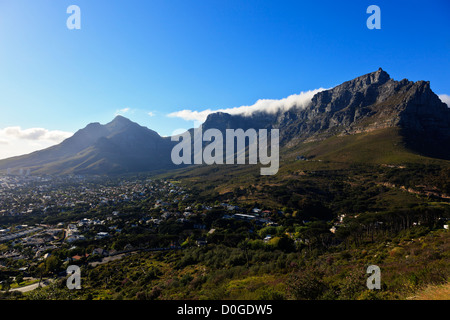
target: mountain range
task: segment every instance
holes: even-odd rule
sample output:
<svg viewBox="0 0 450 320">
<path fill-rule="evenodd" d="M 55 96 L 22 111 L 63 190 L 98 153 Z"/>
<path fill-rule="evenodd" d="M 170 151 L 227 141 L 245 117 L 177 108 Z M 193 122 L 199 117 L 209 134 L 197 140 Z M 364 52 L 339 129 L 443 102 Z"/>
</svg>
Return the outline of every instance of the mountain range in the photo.
<svg viewBox="0 0 450 320">
<path fill-rule="evenodd" d="M 211 113 L 202 125 L 203 129 L 215 128 L 223 131 L 227 129 L 270 129 L 275 128 L 280 130 L 280 145 L 285 154 L 289 150 L 296 154 L 301 152 L 310 158 L 328 154 L 331 149 L 333 157 L 356 153 L 346 159 L 371 159 L 380 156 L 380 150 L 369 146 L 383 146 L 394 143 L 394 149 L 384 148 L 388 160 L 391 153 L 400 148 L 410 154 L 449 160 L 450 158 L 450 109 L 431 89 L 429 81 L 394 80 L 381 68 L 376 71 L 361 76 L 330 89 L 317 93 L 306 108 L 298 107 L 272 113 L 262 111 L 248 115 L 233 115 L 221 112 Z M 0 161 L 0 171 L 28 169 L 34 174 L 117 174 L 143 172 L 160 172 L 179 168 L 171 162 L 171 151 L 176 142 L 171 141 L 171 137 L 162 137 L 154 131 L 118 115 L 114 120 L 107 124 L 91 123 L 61 143 L 46 149 Z M 365 150 L 355 147 L 352 151 L 352 146 L 363 146 Z M 359 158 L 361 152 L 366 153 L 365 157 Z M 360 141 L 355 145 L 355 137 Z"/>
<path fill-rule="evenodd" d="M 122 116 L 117 116 L 114 120 L 104 126 L 99 123 L 92 123 L 77 131 L 74 135 L 57 145 L 25 155 L 11 158 L 0 161 L 0 169 L 8 168 L 12 171 L 19 168 L 28 169 L 33 173 L 46 174 L 108 174 L 159 170 L 170 167 L 170 154 L 173 144 L 170 139 L 162 137 L 154 131 L 139 125 Z"/>
</svg>

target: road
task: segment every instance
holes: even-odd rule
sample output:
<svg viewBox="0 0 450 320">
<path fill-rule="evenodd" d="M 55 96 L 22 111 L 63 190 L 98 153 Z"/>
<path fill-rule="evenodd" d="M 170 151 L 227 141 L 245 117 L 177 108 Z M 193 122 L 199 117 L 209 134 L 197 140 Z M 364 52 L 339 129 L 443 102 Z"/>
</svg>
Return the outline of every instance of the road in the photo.
<svg viewBox="0 0 450 320">
<path fill-rule="evenodd" d="M 39 287 L 39 282 L 26 286 L 12 289 L 8 290 L 11 292 L 14 291 L 18 291 L 24 293 L 24 292 L 28 292 L 34 290 Z M 51 282 L 51 280 L 43 280 L 40 285 L 43 287 L 49 285 Z"/>
<path fill-rule="evenodd" d="M 136 253 L 137 252 L 128 252 L 130 253 L 125 253 L 119 254 L 112 256 L 103 257 L 101 261 L 90 262 L 89 265 L 93 267 L 110 262 L 116 260 L 118 260 L 124 257 L 125 256 Z"/>
</svg>

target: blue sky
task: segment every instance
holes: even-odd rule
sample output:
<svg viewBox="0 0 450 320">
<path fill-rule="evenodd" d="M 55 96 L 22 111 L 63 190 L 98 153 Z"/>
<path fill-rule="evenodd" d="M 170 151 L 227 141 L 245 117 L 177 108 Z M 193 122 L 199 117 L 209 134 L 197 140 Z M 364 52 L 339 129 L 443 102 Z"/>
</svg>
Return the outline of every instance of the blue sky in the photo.
<svg viewBox="0 0 450 320">
<path fill-rule="evenodd" d="M 395 79 L 429 80 L 434 93 L 450 95 L 450 2 L 446 0 L 437 1 L 309 1 L 221 0 L 150 0 L 146 1 L 100 0 L 0 0 L 0 158 L 26 152 L 53 144 L 91 122 L 108 123 L 117 114 L 121 114 L 164 135 L 170 135 L 175 129 L 194 127 L 194 122 L 167 115 L 182 110 L 198 111 L 223 109 L 254 105 L 259 99 L 281 99 L 305 91 L 331 87 L 381 67 Z M 367 7 L 374 4 L 381 8 L 381 30 L 370 30 L 366 27 Z M 69 30 L 66 25 L 68 5 L 79 5 L 81 12 L 81 30 Z"/>
</svg>

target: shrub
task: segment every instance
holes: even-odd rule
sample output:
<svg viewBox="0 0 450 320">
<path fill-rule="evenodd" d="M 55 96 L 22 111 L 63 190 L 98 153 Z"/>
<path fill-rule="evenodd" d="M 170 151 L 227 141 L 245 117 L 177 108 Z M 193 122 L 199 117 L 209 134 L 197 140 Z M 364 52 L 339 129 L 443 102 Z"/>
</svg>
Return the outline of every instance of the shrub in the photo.
<svg viewBox="0 0 450 320">
<path fill-rule="evenodd" d="M 291 294 L 295 299 L 306 300 L 313 300 L 318 299 L 324 294 L 327 289 L 326 285 L 322 279 L 323 273 L 319 271 L 311 269 L 304 272 L 295 273 L 291 276 L 289 280 L 288 289 Z"/>
<path fill-rule="evenodd" d="M 156 286 L 154 287 L 153 287 L 149 294 L 147 296 L 148 299 L 153 300 L 157 299 L 161 294 L 162 292 L 161 288 L 157 286 Z"/>
</svg>

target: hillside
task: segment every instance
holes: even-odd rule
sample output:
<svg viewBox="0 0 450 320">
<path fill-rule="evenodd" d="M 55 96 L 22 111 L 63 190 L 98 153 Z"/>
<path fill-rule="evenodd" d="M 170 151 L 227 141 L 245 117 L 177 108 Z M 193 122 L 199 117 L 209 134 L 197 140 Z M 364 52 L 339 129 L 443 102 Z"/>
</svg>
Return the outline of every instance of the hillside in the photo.
<svg viewBox="0 0 450 320">
<path fill-rule="evenodd" d="M 71 137 L 59 144 L 44 150 L 34 152 L 30 154 L 0 161 L 0 170 L 5 170 L 9 168 L 17 172 L 19 168 L 28 169 L 34 174 L 53 174 L 57 175 L 74 174 L 114 174 L 132 172 L 145 172 L 166 169 L 172 166 L 170 160 L 170 152 L 173 145 L 169 138 L 164 138 L 155 132 L 139 125 L 121 116 L 117 116 L 114 120 L 107 124 L 92 123 L 79 130 Z"/>
<path fill-rule="evenodd" d="M 390 199 L 390 194 L 400 192 L 393 200 L 403 203 L 406 197 L 410 197 L 413 202 L 417 195 L 433 195 L 439 199 L 448 199 L 450 195 L 450 161 L 428 157 L 408 148 L 397 128 L 387 128 L 351 135 L 334 136 L 318 141 L 306 142 L 293 147 L 283 147 L 280 156 L 280 168 L 277 174 L 272 176 L 260 176 L 259 165 L 219 165 L 187 167 L 159 175 L 158 177 L 179 180 L 188 186 L 198 188 L 201 195 L 208 199 L 231 200 L 247 203 L 256 202 L 281 208 L 297 196 L 299 199 L 308 198 L 319 198 L 330 204 L 334 203 L 337 190 L 332 190 L 331 186 L 339 184 L 341 188 L 351 188 L 356 194 L 347 194 L 348 198 L 357 197 L 358 189 L 363 190 L 372 185 L 390 187 L 390 191 L 379 195 L 379 201 L 385 197 Z M 275 195 L 283 193 L 283 200 Z M 274 188 L 273 192 L 269 192 L 270 188 Z"/>
<path fill-rule="evenodd" d="M 230 114 L 219 112 L 210 114 L 202 126 L 202 130 L 217 129 L 224 133 L 226 129 L 279 129 L 281 153 L 295 155 L 295 153 L 317 160 L 331 160 L 341 162 L 393 163 L 426 161 L 430 158 L 450 160 L 450 149 L 441 147 L 450 144 L 450 110 L 430 88 L 430 82 L 424 81 L 394 80 L 381 68 L 376 71 L 345 82 L 331 89 L 317 92 L 305 108 L 295 105 L 287 110 L 281 109 L 274 113 L 261 111 L 250 114 Z M 143 172 L 164 172 L 178 168 L 172 163 L 171 150 L 175 144 L 169 136 L 164 138 L 152 130 L 141 126 L 123 117 L 119 116 L 107 124 L 91 123 L 58 145 L 26 155 L 0 161 L 0 169 L 4 172 L 9 168 L 17 173 L 19 169 L 29 169 L 34 174 L 121 174 Z M 289 157 L 282 157 L 282 161 L 289 161 Z"/>
</svg>

